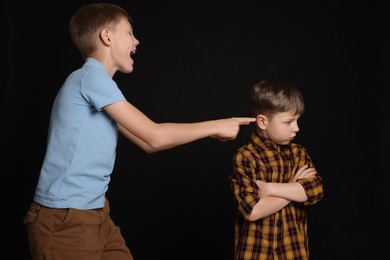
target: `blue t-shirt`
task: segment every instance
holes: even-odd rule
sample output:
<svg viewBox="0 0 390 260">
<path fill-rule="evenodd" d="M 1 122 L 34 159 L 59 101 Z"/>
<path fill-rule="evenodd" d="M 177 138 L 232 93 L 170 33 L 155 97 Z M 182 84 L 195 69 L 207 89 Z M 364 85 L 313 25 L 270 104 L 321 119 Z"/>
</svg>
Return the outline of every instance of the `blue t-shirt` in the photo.
<svg viewBox="0 0 390 260">
<path fill-rule="evenodd" d="M 48 207 L 59 208 L 93 209 L 103 207 L 106 193 L 115 161 L 118 132 L 117 123 L 101 108 L 105 106 L 125 99 L 122 93 L 102 64 L 95 59 L 89 57 L 82 67 L 70 74 L 59 91 L 53 104 L 50 120 L 47 148 L 40 174 L 34 200 L 38 203 Z"/>
</svg>

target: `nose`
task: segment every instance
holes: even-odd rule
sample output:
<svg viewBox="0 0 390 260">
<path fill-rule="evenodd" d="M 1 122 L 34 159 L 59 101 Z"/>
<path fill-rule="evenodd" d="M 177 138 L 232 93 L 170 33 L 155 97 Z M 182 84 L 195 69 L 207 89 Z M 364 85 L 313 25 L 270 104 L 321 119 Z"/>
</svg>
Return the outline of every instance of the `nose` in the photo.
<svg viewBox="0 0 390 260">
<path fill-rule="evenodd" d="M 134 45 L 136 46 L 140 44 L 138 43 L 140 43 L 138 39 L 134 36 Z"/>
<path fill-rule="evenodd" d="M 294 122 L 293 129 L 292 129 L 294 133 L 295 131 L 295 133 L 299 132 L 299 127 L 297 121 L 295 124 Z"/>
</svg>

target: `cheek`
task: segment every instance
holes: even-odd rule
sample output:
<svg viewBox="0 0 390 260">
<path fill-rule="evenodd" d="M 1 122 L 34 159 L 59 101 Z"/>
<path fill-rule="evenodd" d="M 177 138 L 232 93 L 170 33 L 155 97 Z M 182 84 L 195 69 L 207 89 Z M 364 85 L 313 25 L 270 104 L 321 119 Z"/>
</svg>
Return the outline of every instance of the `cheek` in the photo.
<svg viewBox="0 0 390 260">
<path fill-rule="evenodd" d="M 280 133 L 281 131 L 279 127 L 271 126 L 270 128 L 270 125 L 267 129 L 268 136 L 272 138 L 270 139 L 274 139 L 280 136 Z"/>
<path fill-rule="evenodd" d="M 284 125 L 280 125 L 277 127 L 273 127 L 275 128 L 271 129 L 271 133 L 273 133 L 273 135 L 283 138 L 284 136 L 289 135 L 290 132 L 288 127 L 282 126 Z"/>
</svg>

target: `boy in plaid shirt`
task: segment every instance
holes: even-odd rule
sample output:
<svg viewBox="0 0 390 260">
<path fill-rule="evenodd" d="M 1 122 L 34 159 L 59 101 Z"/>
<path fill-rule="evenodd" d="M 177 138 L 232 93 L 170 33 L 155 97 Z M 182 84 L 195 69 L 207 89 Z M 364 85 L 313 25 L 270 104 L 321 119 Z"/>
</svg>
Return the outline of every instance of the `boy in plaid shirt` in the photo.
<svg viewBox="0 0 390 260">
<path fill-rule="evenodd" d="M 252 87 L 250 99 L 252 111 L 257 120 L 256 129 L 252 134 L 249 143 L 239 148 L 234 155 L 231 182 L 238 210 L 235 228 L 235 260 L 284 259 L 309 259 L 306 206 L 313 205 L 319 202 L 323 197 L 322 179 L 317 172 L 309 155 L 305 148 L 298 144 L 292 142 L 299 130 L 298 125 L 298 120 L 304 110 L 304 101 L 301 92 L 290 84 L 279 80 L 264 80 Z"/>
</svg>

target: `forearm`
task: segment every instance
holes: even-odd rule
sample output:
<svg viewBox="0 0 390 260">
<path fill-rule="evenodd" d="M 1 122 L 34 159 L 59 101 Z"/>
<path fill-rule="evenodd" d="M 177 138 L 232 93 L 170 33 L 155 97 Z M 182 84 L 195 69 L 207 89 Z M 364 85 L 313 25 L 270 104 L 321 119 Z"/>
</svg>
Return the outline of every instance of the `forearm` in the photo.
<svg viewBox="0 0 390 260">
<path fill-rule="evenodd" d="M 137 137 L 120 125 L 118 125 L 118 129 L 119 131 L 122 135 L 144 151 L 148 153 L 153 153 L 158 151 L 157 149 L 153 149 L 153 147 L 139 138 Z"/>
<path fill-rule="evenodd" d="M 205 122 L 186 124 L 170 123 L 165 123 L 157 124 L 143 133 L 140 134 L 140 138 L 133 134 L 124 127 L 120 125 L 118 127 L 119 131 L 128 139 L 134 143 L 146 152 L 151 153 L 170 148 L 180 145 L 192 142 L 193 141 L 210 136 L 215 132 L 212 124 L 210 120 Z"/>
<path fill-rule="evenodd" d="M 268 193 L 267 196 L 283 198 L 292 201 L 299 202 L 303 202 L 307 200 L 308 198 L 304 189 L 300 183 L 296 182 L 291 182 L 293 183 L 267 183 L 267 189 Z"/>
<path fill-rule="evenodd" d="M 211 137 L 224 141 L 229 140 L 234 140 L 238 133 L 241 125 L 246 125 L 254 121 L 254 118 L 229 118 L 212 120 L 190 123 L 156 123 L 151 120 L 139 110 L 126 101 L 122 101 L 105 106 L 104 109 L 119 125 L 119 131 L 130 140 L 143 149 L 152 152 L 168 149 L 176 146 L 189 143 L 202 138 Z"/>
<path fill-rule="evenodd" d="M 190 123 L 156 123 L 151 120 L 140 111 L 129 103 L 125 101 L 105 106 L 105 109 L 110 115 L 119 125 L 119 131 L 127 138 L 146 151 L 153 152 L 170 148 L 197 140 L 203 138 L 219 134 L 224 131 L 228 131 L 232 128 L 232 125 L 237 126 L 236 132 L 239 128 L 238 122 L 231 119 L 223 121 L 219 120 L 211 120 L 202 122 Z M 233 135 L 229 131 L 228 135 Z"/>
<path fill-rule="evenodd" d="M 201 139 L 212 136 L 218 133 L 218 125 L 213 122 L 216 122 L 212 120 L 210 121 L 199 122 L 193 123 L 162 123 L 154 125 L 152 130 L 146 138 L 148 138 L 148 141 L 154 149 L 162 150 L 185 144 Z"/>
<path fill-rule="evenodd" d="M 283 208 L 291 202 L 287 199 L 275 197 L 264 197 L 266 198 L 261 198 L 253 208 L 252 212 L 251 213 L 248 218 L 249 221 L 255 221 L 262 218 L 269 216 L 277 212 Z"/>
</svg>

